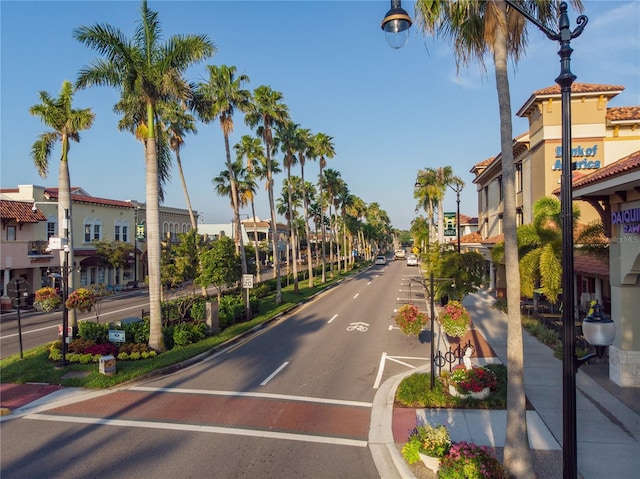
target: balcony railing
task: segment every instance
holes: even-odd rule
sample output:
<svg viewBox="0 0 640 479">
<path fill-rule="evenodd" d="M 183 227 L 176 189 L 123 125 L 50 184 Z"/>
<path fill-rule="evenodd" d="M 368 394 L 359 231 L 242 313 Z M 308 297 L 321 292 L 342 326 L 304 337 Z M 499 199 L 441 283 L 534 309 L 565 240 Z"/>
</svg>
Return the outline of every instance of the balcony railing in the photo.
<svg viewBox="0 0 640 479">
<path fill-rule="evenodd" d="M 48 246 L 48 242 L 45 240 L 39 240 L 33 241 L 28 242 L 28 247 L 27 256 L 52 256 L 52 252 L 47 250 Z"/>
</svg>

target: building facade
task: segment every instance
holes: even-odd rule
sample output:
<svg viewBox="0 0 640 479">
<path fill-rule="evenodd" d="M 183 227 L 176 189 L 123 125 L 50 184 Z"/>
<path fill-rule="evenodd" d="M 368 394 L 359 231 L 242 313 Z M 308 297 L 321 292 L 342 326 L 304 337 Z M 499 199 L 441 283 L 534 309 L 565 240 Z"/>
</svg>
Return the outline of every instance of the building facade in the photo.
<svg viewBox="0 0 640 479">
<path fill-rule="evenodd" d="M 576 253 L 574 263 L 575 309 L 579 312 L 589 300 L 597 299 L 605 306 L 605 310 L 620 322 L 617 336 L 622 342 L 612 348 L 613 355 L 619 353 L 617 361 L 621 364 L 640 363 L 640 358 L 629 359 L 638 352 L 638 332 L 640 320 L 632 324 L 620 314 L 627 308 L 638 308 L 637 299 L 632 302 L 628 292 L 632 282 L 637 292 L 638 284 L 633 273 L 627 271 L 620 280 L 620 256 L 613 256 L 616 249 L 624 250 L 626 264 L 637 264 L 640 241 L 635 242 L 640 236 L 632 232 L 637 226 L 620 224 L 627 232 L 622 247 L 603 219 L 607 217 L 609 205 L 622 205 L 622 198 L 631 203 L 623 208 L 633 209 L 638 186 L 628 189 L 620 187 L 619 196 L 578 194 L 577 189 L 581 181 L 594 182 L 601 172 L 607 172 L 607 178 L 619 176 L 621 169 L 617 164 L 629 155 L 634 156 L 640 149 L 640 106 L 608 107 L 609 101 L 624 90 L 623 86 L 574 83 L 572 90 L 572 151 L 574 198 L 581 213 L 578 226 L 602 220 L 608 235 L 612 237 L 610 262 L 607 264 Z M 559 194 L 562 148 L 562 120 L 560 87 L 556 85 L 533 92 L 516 114 L 529 120 L 529 130 L 513 140 L 515 170 L 516 216 L 518 225 L 531 223 L 533 219 L 533 206 L 540 198 Z M 485 256 L 492 286 L 500 297 L 505 294 L 507 279 L 504 274 L 504 266 L 491 261 L 491 251 L 496 244 L 503 241 L 503 195 L 502 158 L 499 154 L 474 165 L 472 169 L 478 196 L 478 223 L 481 246 L 477 249 Z M 613 366 L 609 374 L 618 384 L 640 386 L 640 371 L 630 373 L 628 367 L 619 366 L 619 374 Z"/>
</svg>

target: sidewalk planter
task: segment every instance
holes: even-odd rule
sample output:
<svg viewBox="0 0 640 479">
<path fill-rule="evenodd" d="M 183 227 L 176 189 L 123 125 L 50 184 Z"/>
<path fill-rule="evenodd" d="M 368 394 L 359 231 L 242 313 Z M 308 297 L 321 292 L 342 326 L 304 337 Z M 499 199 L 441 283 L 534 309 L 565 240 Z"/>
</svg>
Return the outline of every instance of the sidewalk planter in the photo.
<svg viewBox="0 0 640 479">
<path fill-rule="evenodd" d="M 438 457 L 431 456 L 421 453 L 419 453 L 420 458 L 425 466 L 429 469 L 435 473 L 437 473 L 440 467 L 440 458 Z"/>
<path fill-rule="evenodd" d="M 467 394 L 458 392 L 455 386 L 450 384 L 448 389 L 450 395 L 455 397 L 459 397 L 463 399 L 471 397 L 472 398 L 480 400 L 485 399 L 489 396 L 490 392 L 490 388 L 486 387 L 479 392 L 470 392 Z"/>
</svg>

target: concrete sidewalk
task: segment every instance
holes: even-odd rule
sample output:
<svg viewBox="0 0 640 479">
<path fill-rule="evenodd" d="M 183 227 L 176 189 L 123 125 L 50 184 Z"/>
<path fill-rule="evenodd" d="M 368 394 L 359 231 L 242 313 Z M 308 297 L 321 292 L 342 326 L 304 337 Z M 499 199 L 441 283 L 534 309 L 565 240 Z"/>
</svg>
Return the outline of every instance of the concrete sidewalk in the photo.
<svg viewBox="0 0 640 479">
<path fill-rule="evenodd" d="M 632 388 L 621 388 L 608 384 L 601 371 L 596 371 L 597 381 L 584 372 L 588 365 L 583 365 L 576 376 L 577 394 L 577 443 L 579 472 L 584 479 L 599 479 L 636 477 L 640 468 L 640 415 L 637 409 L 640 398 L 640 390 Z M 477 444 L 500 448 L 504 445 L 506 418 L 506 411 L 494 411 L 411 409 L 401 410 L 392 406 L 395 389 L 404 376 L 417 372 L 414 370 L 388 380 L 375 397 L 370 440 L 371 451 L 385 452 L 396 470 L 379 469 L 382 477 L 415 477 L 398 452 L 396 444 L 406 441 L 407 432 L 421 422 L 449 425 L 453 441 L 467 440 Z M 525 388 L 527 396 L 535 410 L 527 412 L 527 424 L 537 477 L 561 477 L 561 461 L 562 427 L 562 362 L 553 356 L 553 351 L 523 330 L 523 339 L 525 354 Z M 506 341 L 507 315 L 492 307 L 494 298 L 485 291 L 466 297 L 464 304 L 471 312 L 475 328 L 484 336 L 499 360 L 506 365 Z M 383 405 L 394 410 L 390 413 L 381 414 L 374 410 Z M 539 459 L 553 456 L 555 464 Z M 373 423 L 378 420 L 387 422 L 376 427 Z M 480 357 L 475 363 L 483 363 Z M 553 455 L 544 455 L 545 450 Z"/>
</svg>

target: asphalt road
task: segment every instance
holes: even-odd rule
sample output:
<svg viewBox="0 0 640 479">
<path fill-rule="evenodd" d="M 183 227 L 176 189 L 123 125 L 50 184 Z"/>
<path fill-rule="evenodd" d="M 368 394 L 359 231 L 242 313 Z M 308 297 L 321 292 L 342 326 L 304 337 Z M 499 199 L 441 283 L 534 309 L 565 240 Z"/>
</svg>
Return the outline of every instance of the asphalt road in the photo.
<svg viewBox="0 0 640 479">
<path fill-rule="evenodd" d="M 387 377 L 428 362 L 428 343 L 406 337 L 394 326 L 394 311 L 403 303 L 414 302 L 424 309 L 424 298 L 417 271 L 398 261 L 361 272 L 246 339 L 192 366 L 167 376 L 137 382 L 80 402 L 2 422 L 2 474 L 12 478 L 59 477 L 71 478 L 151 476 L 155 477 L 274 478 L 379 478 L 367 443 L 372 403 L 376 390 Z"/>
</svg>

